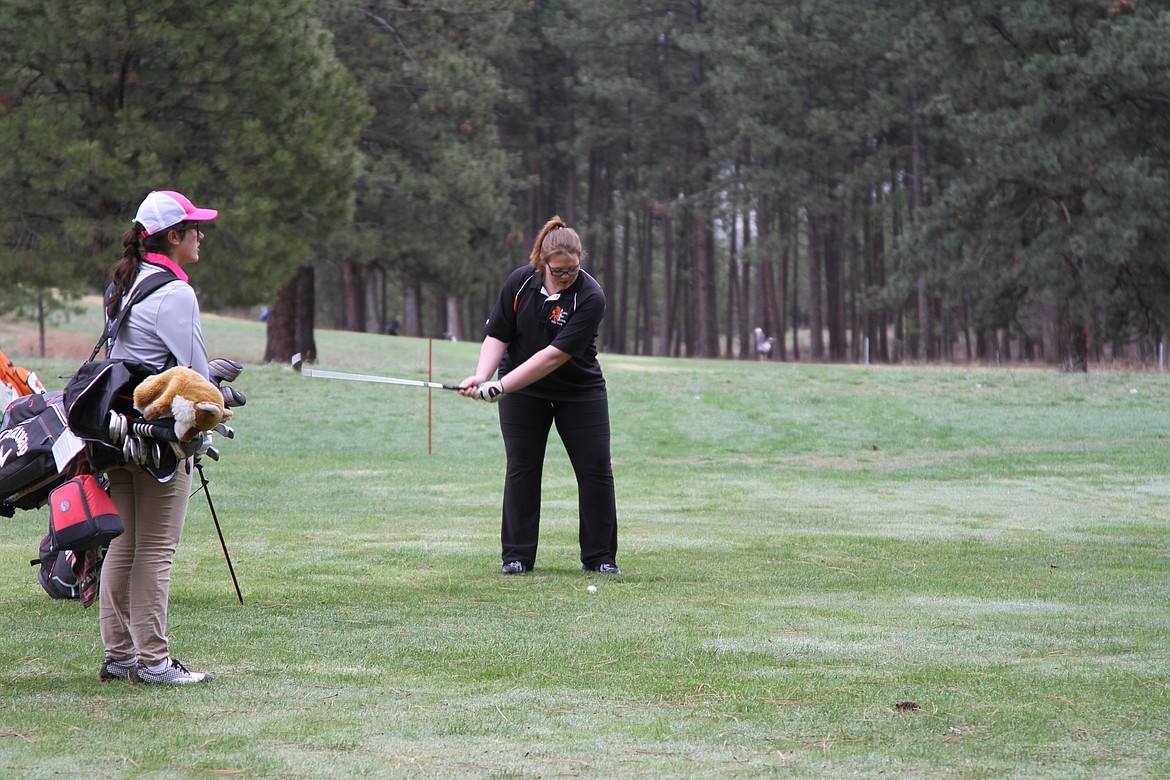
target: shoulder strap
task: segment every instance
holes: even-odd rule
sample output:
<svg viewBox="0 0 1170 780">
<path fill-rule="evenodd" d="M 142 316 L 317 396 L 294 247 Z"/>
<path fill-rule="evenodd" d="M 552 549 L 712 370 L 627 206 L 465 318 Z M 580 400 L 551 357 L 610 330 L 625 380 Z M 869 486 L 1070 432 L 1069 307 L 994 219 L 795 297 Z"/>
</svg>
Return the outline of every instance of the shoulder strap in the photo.
<svg viewBox="0 0 1170 780">
<path fill-rule="evenodd" d="M 152 274 L 145 278 L 138 286 L 130 298 L 121 308 L 117 315 L 112 319 L 108 321 L 101 337 L 96 344 L 87 362 L 94 360 L 104 344 L 109 349 L 121 327 L 133 306 L 163 286 L 173 281 L 177 281 L 178 277 L 168 270 L 164 270 Z"/>
</svg>

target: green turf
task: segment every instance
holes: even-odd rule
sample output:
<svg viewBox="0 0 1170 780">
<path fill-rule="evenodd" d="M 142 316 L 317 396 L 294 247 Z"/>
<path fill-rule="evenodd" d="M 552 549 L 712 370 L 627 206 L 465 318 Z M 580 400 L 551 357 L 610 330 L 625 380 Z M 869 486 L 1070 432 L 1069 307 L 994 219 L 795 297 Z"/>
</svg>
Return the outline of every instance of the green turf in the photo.
<svg viewBox="0 0 1170 780">
<path fill-rule="evenodd" d="M 176 564 L 169 621 L 176 658 L 218 676 L 210 685 L 164 690 L 97 681 L 101 652 L 96 609 L 48 599 L 28 565 L 48 521 L 43 509 L 0 522 L 0 777 L 694 777 L 699 776 L 1146 777 L 1170 774 L 1170 485 L 1165 408 L 1170 390 L 1163 374 L 1109 372 L 1067 377 L 1048 370 L 873 368 L 603 357 L 611 395 L 623 578 L 583 575 L 577 558 L 575 482 L 555 435 L 545 474 L 544 524 L 536 572 L 521 579 L 497 574 L 503 455 L 494 408 L 448 392 L 303 378 L 284 367 L 259 365 L 265 337 L 261 324 L 207 317 L 210 350 L 249 363 L 238 385 L 250 398 L 206 474 L 247 604 L 239 606 L 204 498 L 196 495 Z M 318 332 L 322 368 L 425 379 L 432 348 L 426 340 Z M 434 378 L 457 382 L 475 367 L 476 344 L 433 343 Z M 53 386 L 72 363 L 23 359 Z"/>
</svg>

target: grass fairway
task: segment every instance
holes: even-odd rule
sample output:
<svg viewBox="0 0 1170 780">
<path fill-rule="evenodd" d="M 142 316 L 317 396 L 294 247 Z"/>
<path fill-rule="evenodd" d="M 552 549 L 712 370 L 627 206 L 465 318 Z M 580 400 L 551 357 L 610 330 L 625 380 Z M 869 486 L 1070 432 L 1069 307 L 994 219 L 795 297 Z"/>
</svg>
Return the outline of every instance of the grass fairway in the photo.
<svg viewBox="0 0 1170 780">
<path fill-rule="evenodd" d="M 494 408 L 448 392 L 303 378 L 284 367 L 260 365 L 264 336 L 261 324 L 207 317 L 210 352 L 242 358 L 249 367 L 237 385 L 249 395 L 219 462 L 207 464 L 212 493 L 247 604 L 238 604 L 204 497 L 196 495 L 174 571 L 170 622 L 173 653 L 190 667 L 218 674 L 211 684 L 176 690 L 97 682 L 101 651 L 96 609 L 48 599 L 28 565 L 47 524 L 47 509 L 0 520 L 0 777 L 160 778 L 877 776 L 948 777 L 1149 777 L 1170 774 L 1170 472 L 1165 375 L 1113 372 L 1064 377 L 1051 370 L 872 368 L 607 357 L 620 523 L 619 580 L 581 574 L 577 556 L 575 483 L 555 435 L 546 469 L 543 530 L 536 572 L 520 579 L 497 574 L 503 452 Z M 426 379 L 427 341 L 319 331 L 320 368 Z M 435 379 L 457 381 L 473 371 L 477 345 L 434 343 Z M 40 361 L 9 352 L 56 389 L 78 360 Z"/>
</svg>

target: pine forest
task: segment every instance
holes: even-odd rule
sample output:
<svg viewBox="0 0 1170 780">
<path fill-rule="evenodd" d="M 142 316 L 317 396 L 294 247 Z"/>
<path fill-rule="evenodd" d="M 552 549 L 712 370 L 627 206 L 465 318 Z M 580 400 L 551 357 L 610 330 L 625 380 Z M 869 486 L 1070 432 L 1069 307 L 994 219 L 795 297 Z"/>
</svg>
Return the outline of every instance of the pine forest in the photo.
<svg viewBox="0 0 1170 780">
<path fill-rule="evenodd" d="M 1036 0 L 933 3 L 914 0 L 204 0 L 112 1 L 0 0 L 0 307 L 21 317 L 54 317 L 79 295 L 101 292 L 137 204 L 150 189 L 177 189 L 222 212 L 207 236 L 208 266 L 195 282 L 207 311 L 268 312 L 269 360 L 311 348 L 312 327 L 475 340 L 507 272 L 525 263 L 539 227 L 556 214 L 581 233 L 587 269 L 605 288 L 609 308 L 597 344 L 602 352 L 665 356 L 845 362 L 1031 362 L 1079 373 L 1095 363 L 1152 363 L 1162 353 L 1170 318 L 1170 6 L 1148 0 Z"/>
</svg>

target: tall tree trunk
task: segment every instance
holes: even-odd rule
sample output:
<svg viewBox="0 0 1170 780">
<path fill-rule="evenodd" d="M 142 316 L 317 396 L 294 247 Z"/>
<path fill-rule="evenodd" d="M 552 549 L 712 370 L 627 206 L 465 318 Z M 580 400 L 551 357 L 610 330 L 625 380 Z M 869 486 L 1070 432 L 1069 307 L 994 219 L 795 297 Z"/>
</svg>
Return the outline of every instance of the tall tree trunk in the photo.
<svg viewBox="0 0 1170 780">
<path fill-rule="evenodd" d="M 598 258 L 597 249 L 599 217 L 598 213 L 602 184 L 596 152 L 591 151 L 588 159 L 586 205 L 586 224 L 581 232 L 584 236 L 584 247 L 586 258 L 591 262 L 590 273 L 601 281 L 603 261 Z M 602 288 L 607 288 L 602 279 Z"/>
<path fill-rule="evenodd" d="M 799 335 L 800 318 L 799 311 L 799 271 L 798 216 L 794 214 L 790 237 L 786 244 L 789 248 L 791 259 L 792 274 L 791 279 L 791 314 L 793 341 L 793 361 L 800 361 L 801 354 Z"/>
<path fill-rule="evenodd" d="M 644 207 L 639 218 L 637 255 L 638 261 L 638 288 L 636 297 L 638 305 L 633 336 L 636 352 L 641 355 L 656 355 L 654 334 L 656 324 L 653 316 L 652 281 L 656 276 L 654 271 L 653 254 L 653 227 L 655 219 L 651 207 Z"/>
<path fill-rule="evenodd" d="M 577 225 L 577 211 L 578 173 L 574 155 L 569 154 L 558 158 L 564 160 L 566 168 L 565 181 L 564 208 L 561 212 L 566 223 L 571 226 Z M 576 122 L 576 107 L 574 102 L 575 90 L 561 90 L 559 96 L 565 103 L 567 122 L 565 138 L 573 141 L 577 141 Z M 575 67 L 571 56 L 566 55 L 564 74 L 566 83 L 571 83 L 575 81 Z"/>
<path fill-rule="evenodd" d="M 458 341 L 464 337 L 463 326 L 458 298 L 444 296 L 445 304 L 445 331 L 448 337 Z"/>
<path fill-rule="evenodd" d="M 754 343 L 751 338 L 752 325 L 751 320 L 752 282 L 750 246 L 751 242 L 751 207 L 746 207 L 741 215 L 742 253 L 739 305 L 738 331 L 741 348 L 741 357 L 748 358 L 754 354 Z"/>
<path fill-rule="evenodd" d="M 738 239 L 736 230 L 737 224 L 736 209 L 732 207 L 728 225 L 727 235 L 728 247 L 726 324 L 724 329 L 726 334 L 726 358 L 731 359 L 737 357 L 734 341 L 736 333 L 738 281 L 739 276 L 738 267 Z M 739 357 L 743 356 L 741 348 L 740 353 Z M 746 347 L 746 343 L 741 346 Z"/>
<path fill-rule="evenodd" d="M 304 265 L 281 287 L 267 317 L 265 362 L 289 363 L 294 354 L 300 353 L 305 362 L 314 362 L 318 358 L 313 331 L 315 312 L 314 268 L 310 265 Z"/>
<path fill-rule="evenodd" d="M 774 216 L 768 198 L 764 197 L 761 200 L 761 212 L 758 216 L 759 241 L 757 247 L 758 262 L 757 285 L 759 304 L 759 325 L 765 337 L 775 337 L 781 327 L 777 318 L 775 305 L 776 289 L 773 256 L 777 242 L 773 239 L 772 231 Z M 757 345 L 753 351 L 758 357 L 759 349 Z M 774 357 L 769 351 L 766 358 L 771 359 Z"/>
<path fill-rule="evenodd" d="M 777 287 L 775 265 L 771 259 L 772 249 L 768 249 L 767 259 L 762 260 L 759 267 L 758 282 L 761 289 L 764 312 L 762 328 L 766 337 L 776 340 L 782 340 L 783 335 L 781 322 L 776 311 Z M 767 352 L 766 358 L 775 360 L 778 356 L 774 347 Z M 769 246 L 774 247 L 776 242 L 770 242 Z"/>
<path fill-rule="evenodd" d="M 696 117 L 691 124 L 691 166 L 698 174 L 699 191 L 691 211 L 693 222 L 690 233 L 692 237 L 691 260 L 694 308 L 687 313 L 693 317 L 693 352 L 688 349 L 688 354 L 715 358 L 720 354 L 717 311 L 716 276 L 713 233 L 711 226 L 710 192 L 712 179 L 709 167 L 710 150 L 703 123 Z M 695 106 L 705 115 L 707 102 L 703 92 L 706 82 L 706 62 L 703 53 L 694 53 L 691 58 L 692 98 Z M 703 0 L 690 0 L 692 33 L 703 36 Z"/>
<path fill-rule="evenodd" d="M 769 252 L 772 218 L 768 196 L 761 196 L 759 200 L 759 210 L 757 214 L 756 281 L 753 293 L 756 305 L 755 321 L 752 326 L 761 328 L 766 336 L 771 334 L 771 305 L 769 299 L 769 291 L 771 287 L 771 273 Z M 753 356 L 758 356 L 758 348 L 753 342 Z"/>
<path fill-rule="evenodd" d="M 921 149 L 919 129 L 919 108 L 917 90 L 911 87 L 911 121 L 910 125 L 911 141 L 911 219 L 915 218 L 922 205 L 922 190 Z M 929 356 L 929 342 L 931 338 L 932 323 L 924 273 L 920 273 L 916 283 L 917 337 L 915 356 L 922 361 Z"/>
<path fill-rule="evenodd" d="M 310 265 L 302 265 L 298 272 L 296 288 L 296 306 L 297 314 L 295 328 L 295 346 L 307 360 L 315 360 L 317 353 L 314 334 L 315 320 L 315 275 L 314 268 Z"/>
<path fill-rule="evenodd" d="M 404 292 L 404 310 L 403 329 L 406 336 L 418 337 L 422 335 L 421 310 L 421 292 L 416 280 L 411 278 L 406 281 Z"/>
<path fill-rule="evenodd" d="M 704 357 L 719 357 L 717 309 L 716 301 L 715 265 L 713 257 L 713 241 L 708 222 L 707 210 L 704 205 L 698 205 L 694 211 L 693 256 L 695 306 L 695 336 L 697 355 Z"/>
<path fill-rule="evenodd" d="M 775 274 L 775 291 L 771 298 L 774 307 L 770 335 L 775 338 L 771 351 L 771 359 L 787 361 L 786 335 L 789 285 L 788 277 L 789 263 L 789 239 L 791 228 L 786 208 L 774 208 L 775 224 L 774 253 L 778 256 Z"/>
<path fill-rule="evenodd" d="M 833 361 L 843 361 L 846 356 L 844 305 L 843 261 L 841 249 L 840 230 L 841 217 L 839 213 L 832 213 L 825 218 L 823 240 L 823 257 L 825 281 L 825 308 L 829 341 L 829 358 Z"/>
<path fill-rule="evenodd" d="M 893 319 L 894 343 L 890 356 L 891 362 L 900 362 L 908 354 L 914 354 L 915 341 L 913 336 L 907 333 L 905 321 L 907 300 L 896 301 L 891 314 Z M 897 246 L 904 232 L 903 225 L 904 217 L 901 206 L 901 198 L 897 197 L 898 182 L 901 177 L 897 160 L 891 158 L 891 196 L 889 200 L 891 239 L 890 245 Z"/>
<path fill-rule="evenodd" d="M 388 319 L 386 315 L 385 290 L 385 276 L 378 263 L 371 263 L 366 266 L 366 308 L 367 314 L 366 331 L 381 334 L 386 333 L 386 323 Z"/>
<path fill-rule="evenodd" d="M 376 305 L 375 310 L 376 316 L 374 332 L 384 334 L 388 333 L 388 326 L 393 314 L 391 310 L 389 272 L 386 266 L 379 262 L 372 264 L 372 272 L 376 274 L 377 284 L 371 284 L 371 288 L 376 289 Z"/>
<path fill-rule="evenodd" d="M 1065 301 L 1059 305 L 1056 324 L 1057 355 L 1060 371 L 1067 373 L 1087 373 L 1089 349 L 1089 336 L 1090 326 L 1075 311 L 1075 302 Z"/>
<path fill-rule="evenodd" d="M 547 214 L 544 200 L 544 169 L 540 161 L 540 151 L 543 147 L 539 132 L 535 144 L 537 148 L 531 154 L 529 162 L 529 175 L 532 182 L 528 192 L 528 235 L 535 237 L 544 223 L 552 214 Z"/>
<path fill-rule="evenodd" d="M 424 336 L 434 337 L 436 336 L 442 339 L 448 339 L 451 335 L 447 329 L 447 296 L 443 295 L 435 295 L 431 303 L 432 317 L 432 327 L 424 329 Z"/>
<path fill-rule="evenodd" d="M 885 269 L 885 239 L 883 210 L 881 206 L 883 198 L 880 187 L 875 187 L 876 197 L 874 204 L 878 218 L 872 219 L 872 229 L 868 243 L 870 256 L 872 260 L 872 272 L 870 283 L 872 289 L 883 290 L 886 284 Z M 883 305 L 874 312 L 873 328 L 876 336 L 876 342 L 871 339 L 871 350 L 876 348 L 878 359 L 886 363 L 890 362 L 889 341 L 890 309 L 888 305 Z"/>
<path fill-rule="evenodd" d="M 617 297 L 618 302 L 613 316 L 615 336 L 614 341 L 615 351 L 621 354 L 627 354 L 631 264 L 631 249 L 636 237 L 631 232 L 634 228 L 632 224 L 632 213 L 630 208 L 623 206 L 622 252 L 619 271 L 620 275 L 620 287 Z M 626 193 L 630 191 L 630 185 L 627 181 Z"/>
<path fill-rule="evenodd" d="M 876 273 L 875 219 L 874 219 L 876 195 L 872 195 L 865 200 L 862 209 L 862 262 L 860 271 L 861 281 L 861 294 L 868 298 L 869 291 L 877 289 L 875 281 Z M 861 325 L 864 341 L 861 347 L 861 362 L 865 360 L 865 344 L 868 343 L 871 353 L 877 350 L 876 326 L 877 314 L 873 307 L 872 301 L 868 301 L 863 312 Z M 871 182 L 869 189 L 870 193 L 874 193 L 875 187 Z"/>
<path fill-rule="evenodd" d="M 853 205 L 854 212 L 850 217 L 851 226 L 848 232 L 849 280 L 848 284 L 847 323 L 849 338 L 849 359 L 854 362 L 861 362 L 861 350 L 863 345 L 862 326 L 860 317 L 859 304 L 861 300 L 862 270 L 861 252 L 863 251 L 857 231 L 852 223 L 856 220 L 857 203 L 855 199 Z"/>
<path fill-rule="evenodd" d="M 656 350 L 654 354 L 665 356 L 671 354 L 670 347 L 672 336 L 675 330 L 675 311 L 671 301 L 674 291 L 675 262 L 674 239 L 674 223 L 668 211 L 663 217 L 663 272 L 661 278 L 660 293 L 662 297 L 662 311 L 660 323 L 660 350 Z M 669 198 L 664 204 L 670 203 Z"/>
<path fill-rule="evenodd" d="M 365 332 L 365 291 L 366 287 L 363 273 L 360 264 L 350 260 L 343 260 L 341 264 L 344 297 L 345 329 L 354 332 Z"/>
<path fill-rule="evenodd" d="M 679 240 L 676 245 L 676 261 L 675 288 L 672 294 L 672 310 L 676 313 L 675 317 L 677 328 L 672 355 L 676 357 L 694 357 L 698 355 L 698 348 L 695 338 L 694 274 L 694 265 L 693 240 L 685 240 L 693 235 L 694 226 L 690 223 L 694 215 L 692 210 L 683 213 L 682 223 L 679 227 Z"/>
<path fill-rule="evenodd" d="M 969 326 L 973 319 L 972 310 L 971 290 L 965 290 L 962 295 L 962 315 L 964 324 L 963 329 L 963 337 L 965 349 L 965 358 L 968 363 L 975 361 L 974 342 L 972 336 L 972 328 Z"/>
<path fill-rule="evenodd" d="M 810 331 L 810 357 L 815 360 L 822 360 L 825 356 L 825 349 L 823 329 L 823 307 L 822 276 L 825 239 L 824 216 L 811 216 L 809 220 L 810 233 L 808 246 L 809 252 L 808 283 L 809 287 L 807 308 Z"/>
<path fill-rule="evenodd" d="M 608 170 L 603 175 L 604 198 L 603 213 L 605 229 L 602 272 L 603 286 L 606 293 L 609 309 L 603 323 L 602 342 L 607 350 L 616 352 L 618 328 L 616 305 L 619 300 L 616 248 L 616 231 L 613 198 L 613 189 L 608 180 Z"/>
<path fill-rule="evenodd" d="M 775 330 L 776 340 L 772 350 L 773 359 L 787 361 L 786 332 L 789 286 L 788 280 L 789 256 L 789 246 L 787 238 L 787 232 L 784 232 L 779 243 L 779 266 L 777 276 L 777 305 Z M 784 224 L 783 214 L 778 221 L 778 226 Z"/>
</svg>

